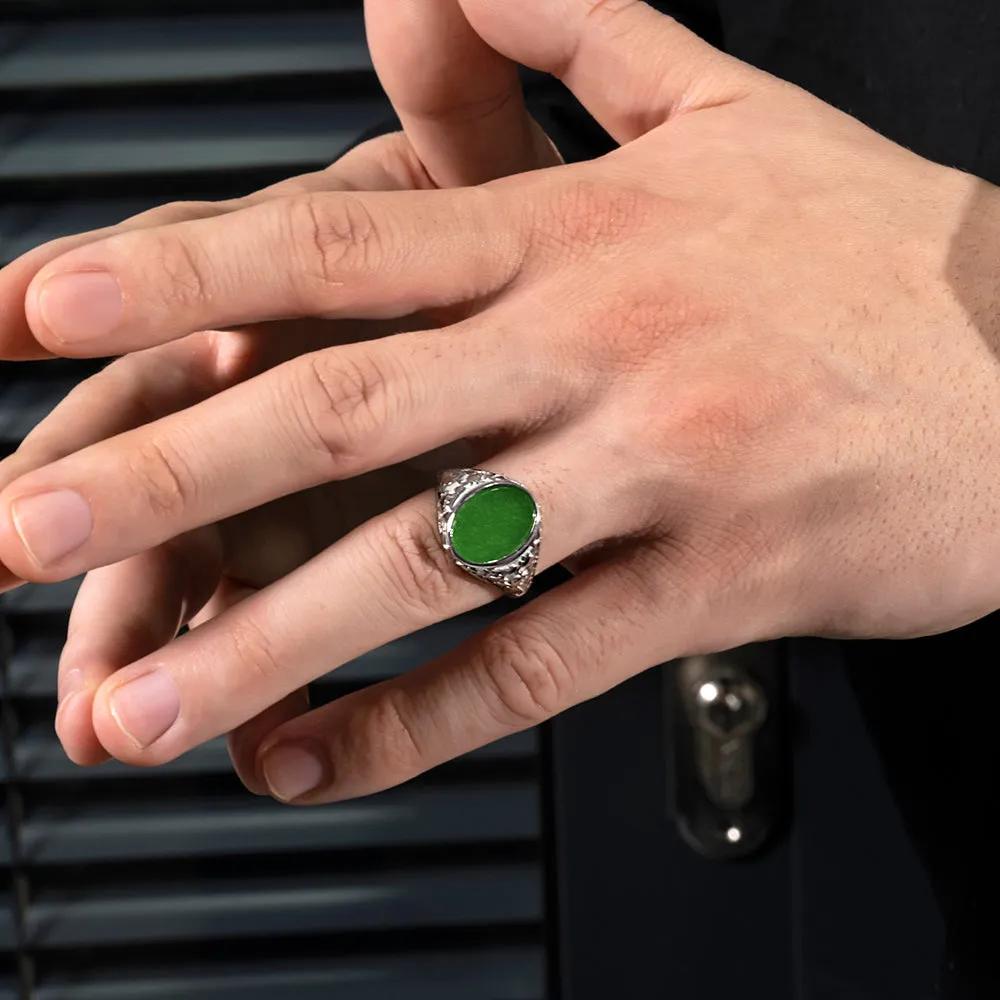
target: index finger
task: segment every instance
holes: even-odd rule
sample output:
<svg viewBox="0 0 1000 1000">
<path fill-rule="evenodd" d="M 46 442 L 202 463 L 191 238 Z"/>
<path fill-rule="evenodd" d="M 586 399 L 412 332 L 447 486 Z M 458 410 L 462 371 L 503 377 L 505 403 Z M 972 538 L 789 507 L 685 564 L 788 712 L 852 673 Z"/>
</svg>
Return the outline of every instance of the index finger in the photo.
<svg viewBox="0 0 1000 1000">
<path fill-rule="evenodd" d="M 123 233 L 73 250 L 42 268 L 28 288 L 24 310 L 35 337 L 55 352 L 67 356 L 99 356 L 136 350 L 173 340 L 196 331 L 301 316 L 376 319 L 403 316 L 427 308 L 471 301 L 500 289 L 516 275 L 522 253 L 512 202 L 483 187 L 456 190 L 365 193 L 309 193 L 271 200 L 218 217 Z"/>
<path fill-rule="evenodd" d="M 39 360 L 51 358 L 53 353 L 36 339 L 29 325 L 24 306 L 27 291 L 38 272 L 48 264 L 73 250 L 117 233 L 150 226 L 154 224 L 163 225 L 198 217 L 226 209 L 207 202 L 184 202 L 165 205 L 139 214 L 112 226 L 62 237 L 36 247 L 0 269 L 0 358 L 9 361 Z"/>
<path fill-rule="evenodd" d="M 311 192 L 346 190 L 408 190 L 423 179 L 422 167 L 403 133 L 393 133 L 371 139 L 353 148 L 325 169 L 285 179 L 243 197 L 219 202 L 181 201 L 157 206 L 110 226 L 59 238 L 36 247 L 0 269 L 0 357 L 11 362 L 50 358 L 53 354 L 35 339 L 25 314 L 25 299 L 29 286 L 42 268 L 73 250 L 105 239 L 115 234 L 167 225 L 188 220 L 213 216 L 280 197 Z"/>
</svg>

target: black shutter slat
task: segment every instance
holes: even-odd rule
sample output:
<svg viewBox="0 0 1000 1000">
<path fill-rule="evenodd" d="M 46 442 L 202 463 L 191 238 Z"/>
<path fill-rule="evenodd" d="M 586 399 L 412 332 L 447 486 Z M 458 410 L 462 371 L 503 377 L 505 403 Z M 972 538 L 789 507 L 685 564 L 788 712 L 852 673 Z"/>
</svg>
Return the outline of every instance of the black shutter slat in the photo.
<svg viewBox="0 0 1000 1000">
<path fill-rule="evenodd" d="M 16 381 L 12 380 L 6 384 L 0 383 L 0 444 L 15 444 L 25 437 L 67 394 L 75 383 L 66 379 Z"/>
<path fill-rule="evenodd" d="M 371 930 L 487 926 L 538 921 L 542 915 L 541 883 L 535 864 L 508 864 L 500 866 L 428 868 L 417 872 L 381 873 L 361 877 L 308 874 L 273 879 L 266 874 L 228 881 L 204 879 L 186 888 L 145 886 L 131 891 L 101 890 L 39 891 L 29 904 L 26 919 L 28 940 L 33 947 L 45 948 L 176 941 L 191 939 L 210 940 Z"/>
<path fill-rule="evenodd" d="M 83 772 L 67 758 L 56 738 L 50 722 L 33 724 L 23 729 L 14 748 L 14 772 L 20 781 L 37 782 L 72 781 L 85 777 L 89 781 L 135 777 L 135 769 L 114 760 Z M 232 768 L 224 739 L 218 738 L 201 745 L 174 761 L 152 770 L 143 772 L 143 779 L 154 783 L 161 778 L 231 774 Z M 538 752 L 537 734 L 532 730 L 506 737 L 468 754 L 467 759 L 475 761 L 514 761 L 532 759 Z M 8 778 L 6 763 L 0 761 L 0 781 Z"/>
<path fill-rule="evenodd" d="M 58 802 L 26 811 L 21 833 L 21 851 L 25 864 L 144 860 L 194 856 L 396 847 L 418 845 L 532 840 L 539 836 L 536 793 L 529 781 L 478 787 L 412 787 L 392 791 L 360 801 L 309 809 L 284 808 L 269 799 L 248 796 L 222 797 L 210 804 L 201 799 L 146 800 L 138 811 L 133 804 L 79 801 L 71 806 Z"/>
<path fill-rule="evenodd" d="M 304 104 L 263 102 L 259 107 L 221 105 L 213 107 L 159 108 L 142 111 L 82 111 L 32 116 L 20 115 L 0 116 L 0 182 L 108 178 L 151 173 L 196 174 L 266 167 L 292 170 L 328 162 L 368 127 L 387 116 L 388 105 L 375 100 Z"/>
<path fill-rule="evenodd" d="M 34 994 L 35 1000 L 228 1000 L 286 1000 L 400 1000 L 541 1000 L 543 996 L 544 954 L 540 947 L 483 950 L 474 954 L 448 953 L 277 963 L 272 968 L 248 972 L 245 964 L 207 971 L 144 970 L 145 975 L 122 975 L 85 984 L 73 979 L 39 984 Z M 490 984 L 488 993 L 481 992 L 484 981 Z M 0 986 L 0 1000 L 9 999 Z"/>
<path fill-rule="evenodd" d="M 179 16 L 212 14 L 239 17 L 249 12 L 272 14 L 277 10 L 298 11 L 340 9 L 357 10 L 360 5 L 357 0 L 296 0 L 283 9 L 273 0 L 146 0 L 142 7 L 142 14 L 152 16 Z M 135 0 L 0 0 L 0 14 L 11 17 L 34 19 L 31 23 L 49 22 L 55 19 L 90 17 L 101 20 L 112 17 L 134 16 L 136 12 Z"/>
<path fill-rule="evenodd" d="M 69 611 L 82 581 L 82 577 L 75 577 L 69 580 L 47 585 L 26 584 L 2 597 L 4 611 L 9 615 L 49 614 Z"/>
<path fill-rule="evenodd" d="M 10 864 L 11 860 L 10 841 L 8 827 L 8 818 L 6 810 L 6 806 L 0 810 L 0 823 L 4 824 L 0 832 L 0 865 L 6 866 Z M 0 891 L 0 909 L 6 909 L 5 905 L 6 901 L 3 897 L 3 893 Z"/>
<path fill-rule="evenodd" d="M 9 24 L 0 33 L 0 94 L 11 91 L 155 84 L 196 85 L 213 81 L 338 72 L 362 72 L 371 68 L 360 10 L 327 12 L 299 12 L 288 15 L 128 19 L 72 20 L 38 25 L 29 22 Z"/>
</svg>

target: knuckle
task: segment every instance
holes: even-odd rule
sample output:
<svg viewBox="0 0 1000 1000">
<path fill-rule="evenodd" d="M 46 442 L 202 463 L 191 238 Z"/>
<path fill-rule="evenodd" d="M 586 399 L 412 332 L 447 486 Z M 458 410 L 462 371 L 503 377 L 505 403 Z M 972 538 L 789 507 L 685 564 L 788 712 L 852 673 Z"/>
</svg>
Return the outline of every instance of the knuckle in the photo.
<svg viewBox="0 0 1000 1000">
<path fill-rule="evenodd" d="M 150 285 L 158 290 L 163 304 L 172 308 L 189 309 L 204 305 L 209 297 L 209 277 L 211 266 L 203 257 L 197 245 L 183 236 L 168 229 L 156 236 L 151 256 L 156 281 Z"/>
<path fill-rule="evenodd" d="M 385 244 L 380 226 L 363 198 L 341 193 L 336 199 L 312 193 L 288 199 L 285 210 L 289 213 L 290 241 L 299 256 L 302 273 L 324 287 L 338 286 L 354 274 L 369 272 L 384 264 Z"/>
<path fill-rule="evenodd" d="M 244 381 L 268 365 L 267 350 L 260 337 L 245 336 L 242 331 L 222 330 L 206 330 L 188 337 L 187 342 L 191 349 L 186 373 L 199 392 L 206 396 L 213 395 Z"/>
<path fill-rule="evenodd" d="M 481 671 L 496 707 L 498 719 L 502 724 L 522 728 L 536 725 L 550 718 L 573 701 L 574 675 L 569 664 L 538 623 L 523 620 L 495 626 L 482 636 L 478 660 Z"/>
<path fill-rule="evenodd" d="M 161 438 L 148 438 L 138 449 L 128 463 L 128 470 L 133 481 L 138 483 L 139 492 L 156 515 L 174 518 L 196 503 L 197 481 L 176 447 Z"/>
<path fill-rule="evenodd" d="M 388 388 L 391 380 L 382 360 L 376 360 L 370 351 L 358 350 L 331 351 L 306 355 L 299 366 L 299 391 L 290 395 L 301 430 L 317 451 L 333 476 L 346 476 L 356 473 L 370 458 L 369 444 L 374 434 L 386 427 L 390 419 L 392 402 Z"/>
<path fill-rule="evenodd" d="M 401 609 L 409 620 L 426 618 L 435 620 L 443 613 L 456 613 L 468 600 L 467 580 L 452 563 L 438 540 L 436 528 L 429 518 L 409 509 L 388 514 L 384 520 L 380 565 L 388 577 L 389 593 L 398 614 Z"/>
<path fill-rule="evenodd" d="M 768 462 L 773 462 L 774 443 L 783 439 L 783 428 L 796 416 L 794 400 L 787 398 L 780 386 L 770 384 L 749 366 L 742 372 L 718 372 L 706 379 L 699 371 L 686 375 L 681 362 L 671 383 L 672 392 L 665 395 L 658 386 L 636 384 L 635 404 L 612 431 L 617 449 L 628 449 L 639 461 L 660 466 L 668 462 L 677 489 L 671 493 L 671 506 L 683 494 L 688 502 L 715 503 L 721 495 L 734 499 L 734 490 L 746 483 L 758 482 Z"/>
<path fill-rule="evenodd" d="M 697 336 L 720 321 L 719 308 L 706 306 L 699 298 L 689 292 L 671 289 L 665 292 L 661 281 L 656 289 L 643 288 L 624 294 L 613 290 L 602 300 L 597 292 L 598 304 L 590 340 L 603 365 L 613 371 L 632 371 L 647 369 L 651 359 L 661 355 L 667 350 L 677 351 L 685 341 Z M 609 328 L 615 333 L 608 337 Z"/>
<path fill-rule="evenodd" d="M 378 772 L 381 784 L 392 785 L 401 782 L 425 769 L 427 759 L 417 733 L 415 708 L 407 692 L 395 685 L 386 685 L 372 689 L 372 698 L 365 710 L 356 715 L 362 730 L 354 733 L 350 742 L 353 748 L 362 748 L 362 754 L 375 754 L 369 765 Z"/>
<path fill-rule="evenodd" d="M 273 643 L 266 630 L 247 613 L 236 617 L 228 629 L 228 636 L 238 674 L 238 682 L 241 686 L 247 684 L 262 683 L 269 688 L 276 680 L 282 677 L 284 669 Z"/>
<path fill-rule="evenodd" d="M 589 179 L 577 179 L 562 188 L 557 197 L 551 198 L 543 217 L 534 228 L 535 238 L 565 254 L 591 257 L 595 249 L 625 242 L 646 227 L 651 211 L 661 215 L 658 198 L 635 187 L 622 184 L 599 184 Z"/>
</svg>

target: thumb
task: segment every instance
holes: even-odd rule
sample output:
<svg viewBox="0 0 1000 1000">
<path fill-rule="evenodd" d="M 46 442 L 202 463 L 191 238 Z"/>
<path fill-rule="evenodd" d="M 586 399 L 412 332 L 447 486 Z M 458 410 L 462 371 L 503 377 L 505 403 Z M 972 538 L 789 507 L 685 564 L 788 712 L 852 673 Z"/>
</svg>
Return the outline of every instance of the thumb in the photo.
<svg viewBox="0 0 1000 1000">
<path fill-rule="evenodd" d="M 490 47 L 470 26 L 457 0 L 364 0 L 369 47 L 379 78 L 401 121 L 408 138 L 433 183 L 440 188 L 483 183 L 504 176 L 561 162 L 553 146 L 525 109 L 516 65 Z"/>
<path fill-rule="evenodd" d="M 669 17 L 638 0 L 460 0 L 467 19 L 487 43 L 508 58 L 560 78 L 597 120 L 620 143 L 631 141 L 682 112 L 736 101 L 761 85 L 768 76 L 721 52 Z"/>
</svg>

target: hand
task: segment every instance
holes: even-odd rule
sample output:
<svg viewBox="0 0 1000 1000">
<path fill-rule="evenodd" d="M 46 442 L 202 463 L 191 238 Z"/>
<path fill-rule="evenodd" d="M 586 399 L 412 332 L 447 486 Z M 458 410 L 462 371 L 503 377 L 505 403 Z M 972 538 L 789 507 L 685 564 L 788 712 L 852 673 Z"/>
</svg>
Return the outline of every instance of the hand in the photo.
<svg viewBox="0 0 1000 1000">
<path fill-rule="evenodd" d="M 956 627 L 1000 606 L 1000 467 L 997 254 L 985 237 L 1000 228 L 1000 194 L 988 184 L 917 158 L 797 89 L 723 56 L 641 4 L 465 4 L 479 35 L 505 55 L 557 73 L 623 146 L 605 158 L 457 190 L 294 196 L 212 219 L 119 235 L 67 253 L 42 268 L 27 291 L 27 317 L 37 338 L 65 353 L 99 353 L 162 343 L 200 329 L 290 315 L 386 317 L 461 303 L 464 318 L 442 327 L 325 349 L 287 362 L 188 409 L 104 441 L 21 477 L 0 494 L 0 557 L 23 576 L 50 581 L 120 560 L 279 496 L 356 476 L 460 439 L 481 437 L 496 443 L 485 465 L 530 485 L 545 515 L 542 565 L 573 559 L 575 579 L 529 603 L 438 662 L 260 732 L 253 772 L 279 798 L 312 803 L 375 791 L 579 702 L 662 660 L 788 634 L 907 636 Z M 409 631 L 491 600 L 491 590 L 453 568 L 435 537 L 432 494 L 423 493 L 364 524 L 285 577 L 105 680 L 94 700 L 93 724 L 103 746 L 127 762 L 157 764 L 266 710 L 327 669 Z M 123 292 L 121 316 L 70 344 L 57 282 L 79 309 L 88 303 L 66 277 L 85 270 L 111 274 Z M 31 557 L 14 528 L 45 524 L 50 547 L 57 521 L 33 521 L 26 498 L 58 490 L 64 528 L 84 528 L 77 546 L 43 564 Z"/>
<path fill-rule="evenodd" d="M 109 757 L 92 729 L 93 693 L 116 669 L 161 647 L 187 621 L 194 627 L 287 573 L 357 525 L 431 483 L 439 463 L 469 463 L 476 453 L 462 443 L 444 453 L 379 469 L 349 484 L 329 483 L 249 510 L 88 574 L 75 603 L 60 667 L 57 731 L 69 756 L 80 764 L 96 764 Z M 432 161 L 433 177 L 402 132 L 374 139 L 349 152 L 328 169 L 275 184 L 246 197 L 220 203 L 182 203 L 163 206 L 108 229 L 54 241 L 27 254 L 0 274 L 0 354 L 12 360 L 52 356 L 33 336 L 22 307 L 26 290 L 40 269 L 64 253 L 115 234 L 214 217 L 270 201 L 311 192 L 413 189 L 487 180 L 501 173 L 558 163 L 558 154 L 523 108 L 514 65 L 486 48 L 456 8 L 449 34 L 451 46 L 438 60 L 424 57 L 412 73 L 386 81 L 389 96 L 404 89 L 408 115 L 448 140 L 449 162 Z M 175 341 L 126 355 L 77 387 L 26 439 L 15 455 L 0 464 L 0 488 L 28 472 L 107 438 L 181 410 L 303 353 L 428 325 L 427 316 L 382 321 L 282 320 L 190 334 Z M 230 734 L 230 750 L 237 770 L 252 789 L 263 790 L 254 774 L 253 757 L 260 734 L 309 708 L 305 687 Z M 398 45 L 420 45 L 421 35 L 447 27 L 441 21 L 411 25 L 405 36 L 381 38 L 380 56 L 399 66 Z M 24 582 L 0 564 L 0 593 Z M 466 77 L 454 99 L 456 73 Z"/>
</svg>

